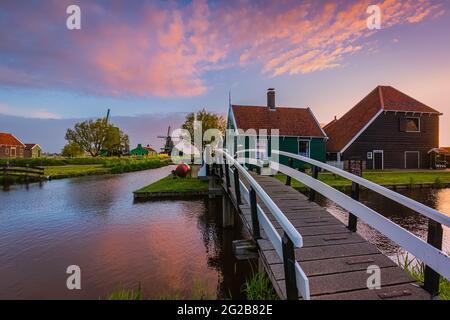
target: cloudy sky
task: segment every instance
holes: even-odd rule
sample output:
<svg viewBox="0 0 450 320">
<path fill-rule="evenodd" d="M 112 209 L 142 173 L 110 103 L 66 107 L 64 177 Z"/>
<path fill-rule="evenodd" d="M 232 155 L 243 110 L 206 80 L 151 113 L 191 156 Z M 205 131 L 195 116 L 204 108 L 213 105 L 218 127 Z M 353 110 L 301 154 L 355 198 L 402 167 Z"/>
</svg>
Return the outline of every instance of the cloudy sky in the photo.
<svg viewBox="0 0 450 320">
<path fill-rule="evenodd" d="M 80 119 L 102 116 L 111 108 L 113 120 L 129 128 L 132 143 L 158 143 L 155 137 L 167 124 L 178 125 L 184 113 L 204 108 L 225 114 L 230 89 L 233 102 L 241 104 L 264 104 L 266 87 L 277 88 L 277 103 L 287 106 L 311 107 L 321 123 L 344 113 L 379 84 L 390 85 L 443 112 L 441 120 L 441 144 L 450 146 L 450 2 L 445 0 L 325 1 L 278 0 L 274 1 L 160 1 L 91 1 L 59 0 L 32 1 L 0 0 L 0 131 L 11 131 L 26 142 L 39 142 L 50 151 L 58 151 L 62 146 L 65 127 Z M 66 7 L 75 3 L 81 7 L 81 30 L 67 30 L 66 25 Z M 378 3 L 382 14 L 381 30 L 368 30 L 367 25 L 367 6 Z M 36 141 L 38 131 L 44 141 Z"/>
</svg>

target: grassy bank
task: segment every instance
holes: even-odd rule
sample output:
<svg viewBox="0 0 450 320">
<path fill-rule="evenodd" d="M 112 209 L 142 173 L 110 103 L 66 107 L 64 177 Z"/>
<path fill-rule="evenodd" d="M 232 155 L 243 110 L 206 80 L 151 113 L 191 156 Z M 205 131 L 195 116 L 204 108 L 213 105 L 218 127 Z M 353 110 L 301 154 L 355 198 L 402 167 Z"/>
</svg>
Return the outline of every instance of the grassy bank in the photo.
<svg viewBox="0 0 450 320">
<path fill-rule="evenodd" d="M 106 158 L 102 157 L 94 158 L 48 158 L 26 159 L 14 159 L 9 161 L 10 166 L 40 166 L 44 167 L 44 174 L 54 179 L 58 179 L 92 175 L 111 174 L 115 174 L 145 170 L 158 168 L 169 165 L 169 158 L 161 156 L 145 157 L 140 158 L 130 157 L 114 157 Z M 10 179 L 8 177 L 3 179 L 15 183 L 21 183 L 21 179 L 13 177 Z M 1 160 L 0 164 L 6 164 L 6 160 Z"/>
<path fill-rule="evenodd" d="M 194 177 L 179 178 L 175 178 L 171 175 L 162 179 L 151 184 L 134 192 L 138 195 L 141 194 L 145 195 L 154 194 L 177 194 L 181 196 L 185 195 L 189 195 L 193 193 L 199 193 L 199 194 L 208 192 L 208 182 L 200 180 Z"/>
<path fill-rule="evenodd" d="M 445 184 L 450 184 L 450 172 L 438 172 L 440 171 L 432 172 L 418 172 L 396 171 L 367 171 L 362 174 L 364 178 L 380 185 L 409 185 L 428 184 L 432 184 L 437 187 L 441 187 Z M 319 173 L 319 180 L 333 187 L 347 187 L 351 186 L 351 181 L 334 175 L 330 173 Z M 295 188 L 300 188 L 305 187 L 303 184 L 293 179 L 291 184 Z M 275 177 L 284 183 L 286 180 L 286 175 L 280 174 Z"/>
<path fill-rule="evenodd" d="M 418 282 L 422 284 L 424 283 L 425 265 L 421 262 L 417 262 L 415 258 L 411 259 L 406 255 L 403 260 L 398 259 L 398 264 L 407 272 Z M 442 277 L 441 276 L 439 287 L 439 300 L 450 300 L 450 281 Z"/>
</svg>

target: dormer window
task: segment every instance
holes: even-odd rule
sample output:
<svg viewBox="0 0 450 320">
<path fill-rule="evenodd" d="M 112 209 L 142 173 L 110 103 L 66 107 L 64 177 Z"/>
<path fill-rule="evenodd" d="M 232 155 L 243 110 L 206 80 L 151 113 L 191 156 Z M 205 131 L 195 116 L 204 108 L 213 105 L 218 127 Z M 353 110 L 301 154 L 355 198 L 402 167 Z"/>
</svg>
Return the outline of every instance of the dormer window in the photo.
<svg viewBox="0 0 450 320">
<path fill-rule="evenodd" d="M 406 120 L 406 132 L 420 132 L 420 118 L 412 117 L 407 117 Z"/>
</svg>

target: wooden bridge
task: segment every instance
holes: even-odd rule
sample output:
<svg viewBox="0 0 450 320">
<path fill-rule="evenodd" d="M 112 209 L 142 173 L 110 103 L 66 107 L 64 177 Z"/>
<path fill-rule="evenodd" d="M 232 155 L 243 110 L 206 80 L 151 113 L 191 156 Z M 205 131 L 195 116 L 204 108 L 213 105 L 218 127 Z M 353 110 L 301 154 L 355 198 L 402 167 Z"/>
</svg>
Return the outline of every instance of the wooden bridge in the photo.
<svg viewBox="0 0 450 320">
<path fill-rule="evenodd" d="M 278 295 L 283 299 L 428 299 L 438 296 L 440 276 L 450 279 L 450 258 L 441 250 L 442 240 L 442 225 L 450 226 L 450 217 L 390 190 L 342 170 L 305 157 L 280 151 L 271 152 L 289 158 L 291 164 L 293 158 L 312 165 L 312 175 L 307 174 L 273 161 L 267 161 L 270 168 L 287 176 L 286 184 L 270 176 L 262 176 L 247 170 L 245 163 L 257 165 L 259 161 L 232 156 L 222 149 L 213 151 L 207 146 L 204 157 L 206 174 L 211 177 L 212 185 L 218 185 L 224 190 L 224 226 L 232 226 L 233 214 L 237 213 L 257 246 L 260 259 Z M 428 242 L 423 240 L 359 202 L 359 186 L 363 186 L 403 205 L 429 218 Z M 358 218 L 377 230 L 404 249 L 426 264 L 424 286 L 420 285 L 407 273 L 356 232 Z M 352 197 L 348 196 L 317 180 L 319 169 L 329 171 L 352 181 Z M 350 212 L 348 226 L 344 224 L 315 202 L 316 191 Z M 296 179 L 311 189 L 308 197 L 290 187 L 291 179 Z M 371 275 L 380 274 L 381 283 L 371 282 Z"/>
</svg>

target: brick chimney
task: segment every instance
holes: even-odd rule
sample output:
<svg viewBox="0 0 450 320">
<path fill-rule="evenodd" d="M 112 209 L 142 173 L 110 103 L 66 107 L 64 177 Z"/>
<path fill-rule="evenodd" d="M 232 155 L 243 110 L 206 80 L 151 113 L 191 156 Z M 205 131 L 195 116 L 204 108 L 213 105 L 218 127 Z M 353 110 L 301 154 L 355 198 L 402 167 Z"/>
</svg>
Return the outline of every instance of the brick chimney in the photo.
<svg viewBox="0 0 450 320">
<path fill-rule="evenodd" d="M 267 106 L 269 110 L 274 111 L 276 110 L 275 97 L 275 89 L 273 88 L 269 88 L 267 91 Z"/>
</svg>

